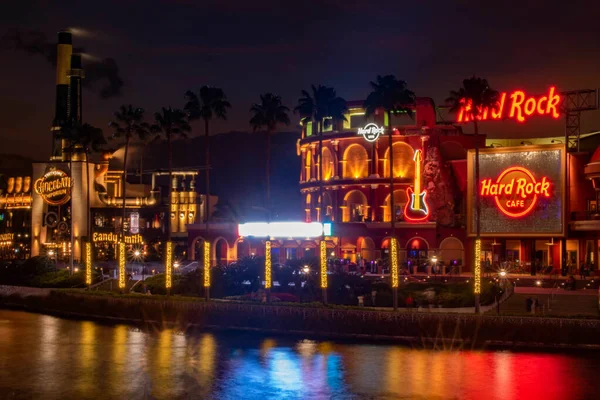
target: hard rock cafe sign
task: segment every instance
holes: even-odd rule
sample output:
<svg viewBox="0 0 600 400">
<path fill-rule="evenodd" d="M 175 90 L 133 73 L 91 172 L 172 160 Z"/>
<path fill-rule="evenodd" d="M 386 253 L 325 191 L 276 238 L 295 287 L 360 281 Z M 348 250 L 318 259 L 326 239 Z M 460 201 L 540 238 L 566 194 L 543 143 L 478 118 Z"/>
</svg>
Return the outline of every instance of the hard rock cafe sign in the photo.
<svg viewBox="0 0 600 400">
<path fill-rule="evenodd" d="M 384 127 L 379 127 L 374 123 L 370 123 L 365 126 L 366 127 L 360 128 L 358 128 L 358 133 L 359 135 L 363 135 L 365 139 L 369 142 L 376 142 L 380 135 L 384 133 Z"/>
<path fill-rule="evenodd" d="M 481 197 L 493 197 L 499 210 L 506 215 L 513 218 L 517 218 L 525 216 L 533 210 L 539 198 L 548 198 L 551 196 L 552 184 L 547 177 L 535 177 L 532 172 L 525 168 L 521 167 L 510 167 L 501 172 L 496 180 L 488 179 L 483 179 L 480 183 L 479 189 Z"/>
<path fill-rule="evenodd" d="M 64 171 L 56 169 L 52 169 L 44 174 L 41 178 L 37 179 L 34 184 L 34 189 L 37 194 L 40 195 L 45 202 L 51 205 L 61 205 L 69 201 L 71 195 L 72 183 L 71 177 Z"/>
<path fill-rule="evenodd" d="M 560 104 L 563 100 L 560 94 L 557 92 L 555 87 L 550 87 L 547 94 L 540 96 L 529 96 L 523 91 L 519 90 L 508 93 L 504 92 L 499 94 L 498 103 L 493 109 L 483 108 L 478 113 L 477 120 L 494 120 L 515 119 L 519 122 L 524 122 L 527 118 L 535 115 L 546 116 L 550 116 L 555 119 L 560 118 Z M 457 122 L 468 122 L 473 120 L 472 102 L 467 99 L 463 99 L 460 103 L 464 104 L 457 113 Z"/>
</svg>

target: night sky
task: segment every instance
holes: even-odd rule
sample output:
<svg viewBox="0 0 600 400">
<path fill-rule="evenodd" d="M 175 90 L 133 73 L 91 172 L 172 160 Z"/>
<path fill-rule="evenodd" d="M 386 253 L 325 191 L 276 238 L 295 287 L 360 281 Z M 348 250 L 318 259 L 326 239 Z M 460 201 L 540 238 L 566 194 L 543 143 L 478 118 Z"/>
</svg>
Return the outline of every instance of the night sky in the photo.
<svg viewBox="0 0 600 400">
<path fill-rule="evenodd" d="M 440 105 L 450 90 L 457 88 L 463 78 L 473 74 L 486 77 L 496 90 L 522 89 L 542 94 L 551 83 L 562 90 L 600 87 L 600 29 L 598 19 L 600 4 L 596 1 L 388 1 L 199 1 L 187 0 L 171 1 L 139 0 L 67 2 L 54 0 L 5 2 L 0 7 L 0 25 L 3 34 L 15 29 L 43 31 L 54 44 L 56 31 L 70 27 L 82 27 L 88 34 L 74 37 L 74 45 L 84 47 L 89 54 L 100 59 L 111 57 L 116 60 L 124 83 L 121 96 L 104 99 L 89 91 L 84 92 L 84 120 L 101 127 L 106 127 L 112 113 L 120 104 L 131 103 L 152 113 L 161 106 L 183 107 L 185 89 L 197 90 L 203 83 L 223 87 L 233 106 L 228 121 L 214 124 L 214 133 L 248 129 L 249 108 L 261 92 L 272 91 L 281 95 L 288 106 L 293 108 L 302 89 L 313 83 L 333 86 L 347 100 L 364 99 L 368 92 L 368 82 L 378 74 L 393 74 L 407 82 L 417 95 L 431 97 Z M 4 42 L 0 51 L 2 78 L 0 82 L 1 153 L 17 153 L 43 160 L 49 158 L 49 127 L 53 118 L 55 71 L 43 57 L 13 50 Z M 521 126 L 514 122 L 486 123 L 483 129 L 493 136 L 520 135 L 527 137 L 563 134 L 564 123 L 539 117 Z M 582 118 L 584 132 L 600 129 L 600 112 L 588 112 Z M 295 117 L 290 130 L 294 130 L 298 121 Z M 201 134 L 200 126 L 194 126 L 197 134 Z"/>
</svg>

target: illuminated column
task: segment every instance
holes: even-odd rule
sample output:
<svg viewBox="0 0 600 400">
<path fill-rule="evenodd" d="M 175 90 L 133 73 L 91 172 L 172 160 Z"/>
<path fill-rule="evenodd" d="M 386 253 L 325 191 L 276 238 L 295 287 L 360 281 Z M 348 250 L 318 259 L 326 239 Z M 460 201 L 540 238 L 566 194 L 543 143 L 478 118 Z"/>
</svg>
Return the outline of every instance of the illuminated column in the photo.
<svg viewBox="0 0 600 400">
<path fill-rule="evenodd" d="M 166 242 L 165 257 L 165 286 L 167 290 L 167 294 L 169 295 L 171 290 L 172 284 L 172 242 L 168 241 Z"/>
<path fill-rule="evenodd" d="M 481 292 L 481 260 L 480 256 L 481 252 L 481 239 L 475 239 L 474 254 L 474 293 L 477 297 Z"/>
<path fill-rule="evenodd" d="M 390 254 L 391 284 L 393 292 L 393 305 L 395 311 L 398 307 L 398 298 L 399 276 L 399 272 L 398 249 L 397 240 L 394 236 L 390 240 Z"/>
<path fill-rule="evenodd" d="M 320 244 L 320 284 L 322 289 L 323 301 L 326 305 L 327 301 L 327 289 L 328 285 L 327 268 L 327 254 L 326 241 L 321 239 Z"/>
<path fill-rule="evenodd" d="M 204 275 L 204 279 L 205 297 L 208 301 L 209 295 L 209 289 L 211 284 L 210 263 L 210 243 L 205 240 L 203 246 L 203 257 Z"/>
<path fill-rule="evenodd" d="M 88 241 L 88 242 L 85 243 L 85 259 L 86 275 L 85 273 L 86 285 L 89 287 L 92 283 L 92 243 Z"/>
<path fill-rule="evenodd" d="M 271 281 L 271 242 L 266 240 L 265 245 L 265 289 L 270 290 L 272 282 Z"/>
<path fill-rule="evenodd" d="M 126 269 L 126 246 L 124 242 L 119 242 L 118 245 L 119 268 L 119 289 L 123 290 L 126 286 L 125 267 Z"/>
</svg>

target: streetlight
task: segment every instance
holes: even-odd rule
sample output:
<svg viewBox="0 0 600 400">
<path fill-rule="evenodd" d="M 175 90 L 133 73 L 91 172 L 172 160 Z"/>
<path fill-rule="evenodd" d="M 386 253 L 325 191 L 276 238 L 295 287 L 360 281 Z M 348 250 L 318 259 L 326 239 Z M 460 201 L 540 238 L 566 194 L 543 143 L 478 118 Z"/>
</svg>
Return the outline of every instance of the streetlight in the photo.
<svg viewBox="0 0 600 400">
<path fill-rule="evenodd" d="M 542 285 L 542 281 L 540 280 L 538 280 L 535 282 L 538 287 L 540 287 Z"/>
<path fill-rule="evenodd" d="M 135 250 L 134 252 L 134 256 L 137 258 L 140 257 L 141 254 L 139 250 Z"/>
<path fill-rule="evenodd" d="M 501 270 L 499 273 L 500 277 L 505 278 L 507 276 L 507 272 L 505 270 Z"/>
<path fill-rule="evenodd" d="M 309 266 L 307 265 L 306 264 L 303 268 L 303 272 L 304 274 L 308 274 L 310 270 Z"/>
</svg>

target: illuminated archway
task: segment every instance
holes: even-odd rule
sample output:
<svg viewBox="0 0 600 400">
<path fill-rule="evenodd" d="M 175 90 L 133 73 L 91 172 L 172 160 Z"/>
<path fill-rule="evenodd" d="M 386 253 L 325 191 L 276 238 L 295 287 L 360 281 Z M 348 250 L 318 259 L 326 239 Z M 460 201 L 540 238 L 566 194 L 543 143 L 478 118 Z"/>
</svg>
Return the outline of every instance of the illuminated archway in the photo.
<svg viewBox="0 0 600 400">
<path fill-rule="evenodd" d="M 225 265 L 229 262 L 229 247 L 228 243 L 226 239 L 220 236 L 213 241 L 211 250 L 212 252 L 212 259 L 213 263 Z"/>
<path fill-rule="evenodd" d="M 405 205 L 407 201 L 407 195 L 405 190 L 400 189 L 394 191 L 394 201 L 395 205 L 396 215 L 402 215 Z M 383 204 L 384 215 L 383 218 L 384 222 L 390 222 L 391 220 L 390 195 L 388 194 Z"/>
<path fill-rule="evenodd" d="M 204 244 L 205 240 L 202 236 L 198 236 L 196 237 L 195 237 L 191 244 L 190 248 L 188 252 L 190 261 L 191 260 L 195 260 L 199 262 L 200 263 L 202 263 L 204 250 Z"/>
<path fill-rule="evenodd" d="M 414 149 L 409 145 L 403 142 L 397 142 L 393 144 L 393 162 L 394 178 L 414 178 L 415 171 L 414 154 Z M 389 177 L 389 147 L 385 153 L 384 158 L 385 158 L 383 170 L 383 177 Z"/>
<path fill-rule="evenodd" d="M 343 159 L 344 161 L 344 166 L 343 177 L 356 179 L 369 177 L 369 168 L 368 164 L 369 160 L 368 154 L 366 150 L 362 145 L 356 144 L 352 144 L 345 150 Z"/>
<path fill-rule="evenodd" d="M 233 258 L 234 258 L 238 260 L 247 257 L 249 257 L 251 253 L 250 241 L 246 239 L 237 239 L 234 245 L 236 254 Z"/>
<path fill-rule="evenodd" d="M 345 195 L 344 200 L 344 205 L 342 206 L 343 212 L 343 222 L 363 222 L 368 216 L 368 211 L 369 207 L 367 198 L 364 193 L 359 190 L 352 190 Z"/>
<path fill-rule="evenodd" d="M 310 151 L 306 151 L 305 154 L 305 181 L 310 181 L 311 177 L 312 156 L 312 155 Z"/>
<path fill-rule="evenodd" d="M 331 151 L 327 147 L 323 147 L 323 162 L 318 165 L 323 168 L 323 181 L 328 181 L 334 177 L 334 157 Z"/>
<path fill-rule="evenodd" d="M 375 261 L 375 245 L 373 240 L 369 237 L 361 237 L 358 241 L 358 247 L 360 251 L 361 258 L 367 261 Z"/>
<path fill-rule="evenodd" d="M 323 212 L 324 216 L 323 220 L 329 220 L 333 221 L 334 220 L 331 196 L 329 192 L 325 191 L 323 194 L 323 202 L 319 197 L 319 204 L 321 208 L 321 212 Z"/>
<path fill-rule="evenodd" d="M 305 222 L 311 222 L 312 218 L 311 214 L 312 210 L 312 197 L 310 193 L 306 193 L 305 206 Z"/>
<path fill-rule="evenodd" d="M 439 259 L 444 262 L 445 265 L 460 265 L 461 261 L 464 261 L 464 247 L 462 242 L 458 238 L 454 237 L 448 237 L 441 241 L 439 246 L 440 250 L 440 255 Z"/>
</svg>

